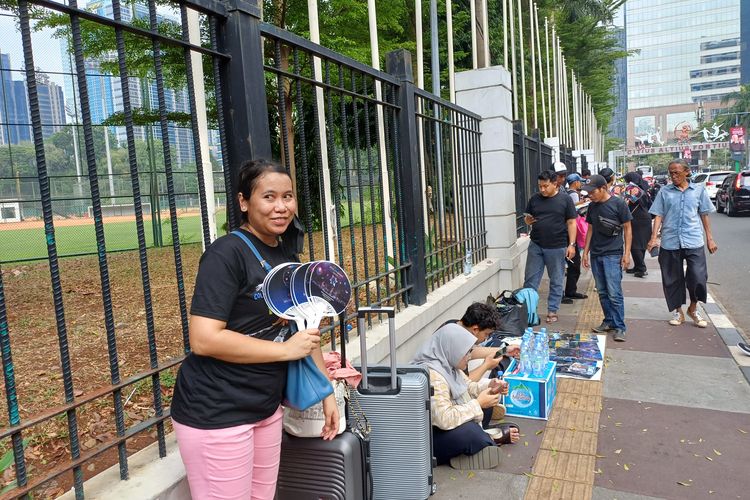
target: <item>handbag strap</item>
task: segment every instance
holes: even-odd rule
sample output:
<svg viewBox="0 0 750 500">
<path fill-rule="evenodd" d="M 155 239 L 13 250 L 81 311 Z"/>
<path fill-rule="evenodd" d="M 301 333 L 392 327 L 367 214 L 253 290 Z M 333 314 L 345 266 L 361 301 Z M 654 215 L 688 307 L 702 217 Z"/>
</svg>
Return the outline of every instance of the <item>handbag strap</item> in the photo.
<svg viewBox="0 0 750 500">
<path fill-rule="evenodd" d="M 251 250 L 263 268 L 268 274 L 272 269 L 269 263 L 262 257 L 260 253 L 250 239 L 244 234 L 240 230 L 236 230 L 231 232 L 231 234 L 236 236 L 243 240 Z"/>
</svg>

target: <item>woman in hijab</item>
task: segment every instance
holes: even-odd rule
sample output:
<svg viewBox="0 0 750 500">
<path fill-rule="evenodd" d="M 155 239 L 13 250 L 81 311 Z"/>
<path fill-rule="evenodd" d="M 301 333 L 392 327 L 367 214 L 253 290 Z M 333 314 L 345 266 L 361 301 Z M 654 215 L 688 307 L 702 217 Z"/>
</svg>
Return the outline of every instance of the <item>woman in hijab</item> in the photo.
<svg viewBox="0 0 750 500">
<path fill-rule="evenodd" d="M 625 271 L 639 278 L 643 278 L 648 274 L 645 262 L 645 253 L 652 229 L 652 221 L 649 211 L 651 200 L 648 193 L 649 187 L 638 171 L 626 173 L 624 180 L 628 183 L 624 192 L 624 198 L 633 216 L 632 225 L 632 234 L 631 253 L 634 265 L 631 269 Z"/>
<path fill-rule="evenodd" d="M 495 468 L 500 462 L 500 452 L 492 437 L 483 430 L 480 424 L 484 415 L 483 409 L 498 406 L 500 393 L 507 393 L 508 383 L 498 379 L 483 379 L 479 382 L 470 381 L 465 373 L 476 339 L 468 330 L 456 324 L 450 323 L 439 328 L 416 354 L 412 363 L 428 369 L 433 393 L 431 400 L 431 414 L 433 429 L 433 447 L 438 465 L 449 464 L 454 468 L 461 470 Z M 517 427 L 511 423 L 500 427 L 502 432 L 498 440 L 500 444 L 514 442 L 521 438 Z"/>
</svg>

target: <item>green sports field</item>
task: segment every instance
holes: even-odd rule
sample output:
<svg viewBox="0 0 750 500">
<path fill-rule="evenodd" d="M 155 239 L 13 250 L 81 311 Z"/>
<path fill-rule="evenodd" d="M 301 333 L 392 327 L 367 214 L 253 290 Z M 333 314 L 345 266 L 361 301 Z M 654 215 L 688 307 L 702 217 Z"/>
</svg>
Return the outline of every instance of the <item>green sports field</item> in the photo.
<svg viewBox="0 0 750 500">
<path fill-rule="evenodd" d="M 12 226 L 0 231 L 0 262 L 4 263 L 47 258 L 47 247 L 43 227 L 13 229 Z M 82 225 L 60 225 L 55 227 L 55 237 L 59 256 L 67 256 L 96 253 L 96 237 L 93 223 Z M 104 228 L 107 251 L 115 251 L 137 249 L 138 245 L 135 220 L 110 222 L 105 221 Z M 201 239 L 201 218 L 196 213 L 178 217 L 179 238 L 181 243 L 199 243 Z M 168 218 L 163 218 L 160 227 L 163 245 L 172 245 L 171 226 Z M 144 220 L 144 228 L 147 247 L 153 246 L 154 234 L 151 220 Z M 222 210 L 216 217 L 219 227 L 224 223 L 225 215 Z"/>
</svg>

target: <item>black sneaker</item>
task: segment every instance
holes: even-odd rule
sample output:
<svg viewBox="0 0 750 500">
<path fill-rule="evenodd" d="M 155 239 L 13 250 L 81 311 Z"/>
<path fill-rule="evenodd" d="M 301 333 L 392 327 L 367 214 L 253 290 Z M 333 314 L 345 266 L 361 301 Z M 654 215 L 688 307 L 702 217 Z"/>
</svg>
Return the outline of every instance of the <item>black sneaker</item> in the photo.
<svg viewBox="0 0 750 500">
<path fill-rule="evenodd" d="M 614 341 L 623 342 L 626 340 L 625 337 L 625 333 L 624 331 L 619 329 L 615 329 L 613 335 L 613 339 Z"/>
<path fill-rule="evenodd" d="M 747 355 L 750 355 L 750 345 L 741 342 L 739 343 L 738 344 L 738 348 Z"/>
<path fill-rule="evenodd" d="M 648 272 L 646 271 L 642 272 L 636 272 L 634 273 L 634 277 L 639 278 L 643 278 L 647 276 L 648 276 Z"/>
<path fill-rule="evenodd" d="M 629 268 L 631 269 L 626 269 L 625 273 L 626 272 L 628 274 L 634 274 L 636 272 L 634 268 Z"/>
<path fill-rule="evenodd" d="M 573 299 L 568 297 L 564 297 L 561 301 L 562 304 L 573 304 L 574 302 L 574 300 Z"/>
<path fill-rule="evenodd" d="M 596 333 L 603 333 L 611 331 L 615 330 L 614 329 L 614 327 L 610 325 L 605 322 L 602 322 L 599 326 L 595 327 L 592 328 L 592 331 Z"/>
</svg>

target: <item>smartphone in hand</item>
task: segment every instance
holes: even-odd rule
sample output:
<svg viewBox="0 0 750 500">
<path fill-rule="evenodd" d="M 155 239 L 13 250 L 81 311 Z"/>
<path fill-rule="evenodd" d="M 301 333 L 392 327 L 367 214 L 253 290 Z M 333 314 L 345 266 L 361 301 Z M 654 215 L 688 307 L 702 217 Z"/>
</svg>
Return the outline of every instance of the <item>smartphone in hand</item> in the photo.
<svg viewBox="0 0 750 500">
<path fill-rule="evenodd" d="M 652 257 L 656 257 L 659 255 L 660 247 L 658 246 L 654 246 L 649 252 L 650 256 Z"/>
</svg>

